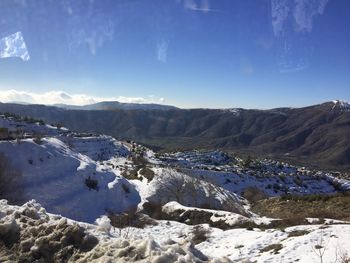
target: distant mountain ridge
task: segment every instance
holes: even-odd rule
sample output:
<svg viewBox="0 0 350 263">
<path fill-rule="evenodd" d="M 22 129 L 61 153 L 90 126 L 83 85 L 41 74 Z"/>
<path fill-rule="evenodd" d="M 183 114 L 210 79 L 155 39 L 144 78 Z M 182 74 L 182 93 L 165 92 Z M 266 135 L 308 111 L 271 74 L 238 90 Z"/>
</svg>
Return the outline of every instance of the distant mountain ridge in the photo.
<svg viewBox="0 0 350 263">
<path fill-rule="evenodd" d="M 91 131 L 107 134 L 123 139 L 131 139 L 157 149 L 171 150 L 182 149 L 219 149 L 244 152 L 266 156 L 280 157 L 285 159 L 342 169 L 350 169 L 350 108 L 348 103 L 339 101 L 331 101 L 320 104 L 301 108 L 279 108 L 267 110 L 227 109 L 171 109 L 167 110 L 151 109 L 126 109 L 104 110 L 72 110 L 41 105 L 0 104 L 0 112 L 10 112 L 42 119 L 50 123 L 60 123 L 72 130 L 81 131 Z"/>
<path fill-rule="evenodd" d="M 134 110 L 138 109 L 147 110 L 161 110 L 178 109 L 174 106 L 160 104 L 148 103 L 123 103 L 116 101 L 102 101 L 104 102 L 100 102 L 92 104 L 80 106 L 75 105 L 59 104 L 55 104 L 54 106 L 66 109 L 75 110 L 128 110 Z"/>
</svg>

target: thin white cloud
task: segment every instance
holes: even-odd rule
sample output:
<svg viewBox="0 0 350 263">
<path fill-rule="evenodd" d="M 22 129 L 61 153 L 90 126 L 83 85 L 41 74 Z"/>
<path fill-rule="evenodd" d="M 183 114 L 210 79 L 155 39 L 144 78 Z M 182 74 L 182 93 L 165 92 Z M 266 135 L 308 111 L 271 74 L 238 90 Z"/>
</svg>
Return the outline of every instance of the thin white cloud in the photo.
<svg viewBox="0 0 350 263">
<path fill-rule="evenodd" d="M 184 7 L 186 10 L 197 11 L 204 13 L 213 12 L 220 12 L 222 11 L 210 8 L 210 0 L 183 0 L 183 3 Z"/>
<path fill-rule="evenodd" d="M 279 36 L 283 33 L 284 29 L 284 25 L 289 13 L 290 9 L 288 5 L 289 0 L 271 0 L 271 7 L 272 25 L 274 33 L 275 36 Z"/>
<path fill-rule="evenodd" d="M 96 55 L 98 50 L 103 47 L 105 43 L 114 40 L 117 23 L 116 22 L 119 18 L 118 16 L 114 16 L 112 12 L 106 12 L 102 13 L 97 11 L 99 10 L 95 8 L 95 1 L 86 1 L 86 8 L 90 11 L 81 13 L 75 11 L 73 1 L 62 1 L 62 6 L 64 10 L 68 13 L 69 17 L 67 18 L 68 32 L 69 49 L 73 51 L 83 46 L 87 47 L 92 55 Z"/>
<path fill-rule="evenodd" d="M 278 37 L 284 34 L 287 29 L 288 23 L 293 25 L 296 32 L 311 32 L 312 30 L 314 17 L 318 15 L 322 15 L 329 0 L 277 0 L 271 0 L 271 7 L 272 25 L 275 37 Z"/>
<path fill-rule="evenodd" d="M 329 0 L 271 0 L 271 19 L 272 27 L 275 38 L 275 45 L 279 46 L 278 63 L 279 71 L 282 73 L 289 73 L 301 71 L 309 67 L 312 51 L 313 49 L 307 41 L 308 35 L 312 30 L 315 17 L 323 14 Z"/>
<path fill-rule="evenodd" d="M 23 36 L 21 32 L 17 32 L 1 39 L 0 40 L 0 58 L 5 58 L 16 57 L 20 58 L 24 61 L 28 61 L 30 58 Z"/>
<path fill-rule="evenodd" d="M 308 60 L 301 60 L 297 61 L 293 61 L 291 62 L 285 61 L 281 61 L 280 64 L 280 70 L 279 68 L 280 73 L 293 73 L 301 71 L 305 69 L 309 66 L 308 63 L 309 63 Z"/>
<path fill-rule="evenodd" d="M 164 63 L 168 62 L 167 61 L 168 54 L 167 56 L 168 50 L 168 42 L 166 41 L 161 41 L 161 42 L 157 44 L 156 51 L 157 60 L 160 62 Z"/>
<path fill-rule="evenodd" d="M 293 12 L 293 16 L 295 20 L 296 24 L 296 26 L 295 30 L 299 32 L 311 32 L 312 30 L 314 17 L 318 15 L 322 15 L 325 9 L 328 0 L 319 0 L 315 1 L 305 0 L 295 0 L 295 6 Z"/>
<path fill-rule="evenodd" d="M 145 98 L 143 97 L 127 97 L 123 96 L 111 97 L 99 97 L 91 96 L 84 94 L 69 94 L 63 91 L 52 91 L 41 93 L 37 93 L 25 91 L 19 91 L 14 89 L 10 90 L 0 91 L 0 102 L 15 102 L 35 104 L 43 104 L 50 105 L 57 104 L 80 105 L 86 105 L 96 103 L 102 101 L 116 101 L 128 103 L 164 103 L 164 98 L 160 98 L 153 95 L 150 95 Z"/>
</svg>

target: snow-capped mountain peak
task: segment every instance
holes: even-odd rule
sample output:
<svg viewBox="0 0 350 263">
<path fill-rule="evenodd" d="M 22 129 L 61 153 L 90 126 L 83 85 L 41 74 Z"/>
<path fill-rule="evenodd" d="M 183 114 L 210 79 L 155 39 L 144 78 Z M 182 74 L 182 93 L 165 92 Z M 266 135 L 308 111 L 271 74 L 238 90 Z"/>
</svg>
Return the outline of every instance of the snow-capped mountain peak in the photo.
<svg viewBox="0 0 350 263">
<path fill-rule="evenodd" d="M 337 110 L 346 111 L 350 111 L 350 104 L 348 102 L 340 100 L 334 100 L 332 101 L 334 105 L 333 104 L 332 110 L 339 109 Z"/>
</svg>

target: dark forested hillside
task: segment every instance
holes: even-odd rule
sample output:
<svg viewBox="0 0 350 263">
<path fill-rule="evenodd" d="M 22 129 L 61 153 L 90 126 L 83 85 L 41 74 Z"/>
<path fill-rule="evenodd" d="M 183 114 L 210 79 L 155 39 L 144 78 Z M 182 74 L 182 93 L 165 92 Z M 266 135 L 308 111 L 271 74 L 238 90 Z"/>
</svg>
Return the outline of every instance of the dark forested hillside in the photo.
<svg viewBox="0 0 350 263">
<path fill-rule="evenodd" d="M 306 161 L 316 165 L 338 167 L 344 169 L 350 167 L 350 110 L 342 104 L 335 102 L 328 102 L 323 104 L 302 108 L 283 108 L 268 110 L 255 110 L 235 109 L 231 110 L 201 109 L 138 110 L 68 110 L 60 108 L 38 105 L 0 104 L 0 112 L 10 112 L 42 119 L 49 123 L 60 123 L 72 130 L 98 132 L 124 139 L 130 139 L 143 143 L 156 149 L 166 149 L 217 148 L 235 151 L 243 151 L 260 155 L 272 155 L 300 161 Z"/>
</svg>

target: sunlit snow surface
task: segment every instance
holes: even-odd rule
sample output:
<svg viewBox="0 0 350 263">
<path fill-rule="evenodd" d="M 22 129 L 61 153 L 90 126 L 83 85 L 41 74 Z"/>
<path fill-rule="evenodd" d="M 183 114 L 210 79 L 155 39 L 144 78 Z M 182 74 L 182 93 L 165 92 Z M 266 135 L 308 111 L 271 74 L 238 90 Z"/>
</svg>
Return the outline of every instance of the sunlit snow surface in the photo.
<svg viewBox="0 0 350 263">
<path fill-rule="evenodd" d="M 28 61 L 30 58 L 30 56 L 25 43 L 23 36 L 21 32 L 17 32 L 1 39 L 0 40 L 0 58 L 5 58 L 16 57 L 20 58 L 24 61 Z"/>
</svg>

